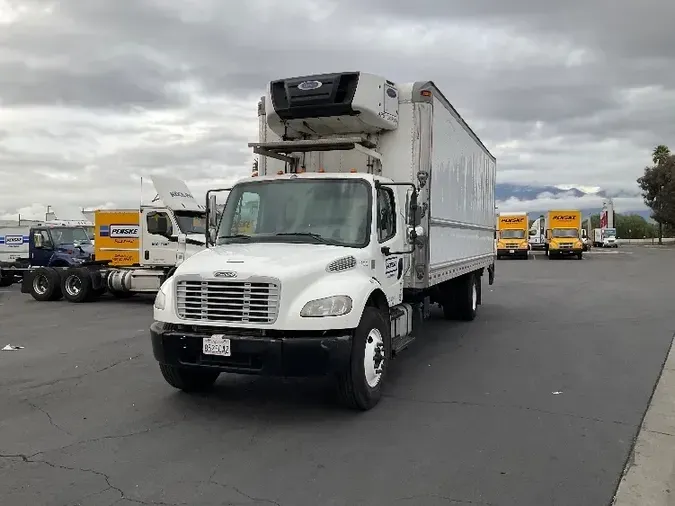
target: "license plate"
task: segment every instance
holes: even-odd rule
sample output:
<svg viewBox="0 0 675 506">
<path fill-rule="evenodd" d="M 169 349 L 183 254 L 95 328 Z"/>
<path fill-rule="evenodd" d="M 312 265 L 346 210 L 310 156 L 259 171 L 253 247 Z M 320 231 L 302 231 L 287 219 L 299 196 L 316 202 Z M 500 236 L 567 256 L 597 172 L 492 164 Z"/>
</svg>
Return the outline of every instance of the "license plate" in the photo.
<svg viewBox="0 0 675 506">
<path fill-rule="evenodd" d="M 206 355 L 225 356 L 231 356 L 231 351 L 230 340 L 221 335 L 214 335 L 209 338 L 203 338 L 202 352 Z"/>
<path fill-rule="evenodd" d="M 515 250 L 511 249 L 510 251 L 509 249 L 509 253 L 513 254 L 514 252 L 515 254 Z"/>
</svg>

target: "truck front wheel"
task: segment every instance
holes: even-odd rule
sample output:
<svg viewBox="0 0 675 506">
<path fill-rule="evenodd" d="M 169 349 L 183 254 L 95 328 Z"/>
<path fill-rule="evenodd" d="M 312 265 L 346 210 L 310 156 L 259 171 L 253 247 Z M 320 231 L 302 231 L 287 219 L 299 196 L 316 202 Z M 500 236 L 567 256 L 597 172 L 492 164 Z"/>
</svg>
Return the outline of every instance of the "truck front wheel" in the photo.
<svg viewBox="0 0 675 506">
<path fill-rule="evenodd" d="M 365 309 L 359 325 L 356 329 L 353 336 L 350 362 L 346 370 L 338 375 L 338 392 L 343 403 L 350 408 L 366 411 L 374 407 L 380 401 L 382 385 L 386 376 L 388 360 L 391 355 L 390 348 L 390 323 L 386 321 L 382 311 L 374 307 L 367 306 Z"/>
<path fill-rule="evenodd" d="M 165 364 L 160 364 L 160 370 L 166 382 L 173 387 L 181 390 L 185 392 L 193 392 L 204 391 L 212 387 L 219 375 L 218 372 L 198 370 L 183 368 Z"/>
</svg>

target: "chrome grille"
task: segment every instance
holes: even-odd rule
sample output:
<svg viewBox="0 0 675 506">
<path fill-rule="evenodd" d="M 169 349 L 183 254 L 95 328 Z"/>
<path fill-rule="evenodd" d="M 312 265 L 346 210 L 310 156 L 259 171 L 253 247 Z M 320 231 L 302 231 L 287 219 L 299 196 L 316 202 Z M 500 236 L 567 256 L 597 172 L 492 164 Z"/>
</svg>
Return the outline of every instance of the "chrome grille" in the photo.
<svg viewBox="0 0 675 506">
<path fill-rule="evenodd" d="M 179 280 L 176 285 L 176 294 L 177 314 L 179 318 L 187 320 L 214 321 L 232 323 L 248 323 L 271 324 L 275 322 L 278 315 L 279 301 L 279 284 L 271 280 L 248 280 L 242 281 L 236 280 Z"/>
<path fill-rule="evenodd" d="M 560 247 L 563 248 L 571 248 L 573 247 L 573 243 L 560 243 Z"/>
</svg>

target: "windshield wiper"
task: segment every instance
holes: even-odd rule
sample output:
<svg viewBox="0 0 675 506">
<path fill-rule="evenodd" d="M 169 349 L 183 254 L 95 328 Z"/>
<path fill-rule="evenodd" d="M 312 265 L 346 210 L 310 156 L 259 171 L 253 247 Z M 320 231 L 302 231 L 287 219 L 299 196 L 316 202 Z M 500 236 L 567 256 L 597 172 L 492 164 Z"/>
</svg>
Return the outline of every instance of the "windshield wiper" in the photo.
<svg viewBox="0 0 675 506">
<path fill-rule="evenodd" d="M 275 236 L 289 236 L 310 237 L 322 243 L 329 244 L 334 244 L 322 236 L 318 234 L 314 233 L 304 232 L 285 232 L 281 233 L 276 233 Z"/>
</svg>

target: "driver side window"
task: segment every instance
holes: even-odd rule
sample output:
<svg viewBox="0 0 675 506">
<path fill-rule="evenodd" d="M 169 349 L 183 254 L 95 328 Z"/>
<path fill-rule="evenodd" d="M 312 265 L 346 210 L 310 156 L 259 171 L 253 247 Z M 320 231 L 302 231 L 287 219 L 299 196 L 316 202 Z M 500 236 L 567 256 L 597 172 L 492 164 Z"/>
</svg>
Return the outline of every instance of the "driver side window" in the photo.
<svg viewBox="0 0 675 506">
<path fill-rule="evenodd" d="M 150 234 L 163 235 L 170 237 L 173 235 L 173 228 L 171 222 L 167 213 L 163 212 L 153 212 L 148 212 L 146 221 L 147 223 L 147 229 Z"/>
<path fill-rule="evenodd" d="M 34 243 L 36 247 L 46 249 L 53 249 L 53 243 L 50 236 L 49 231 L 45 230 L 34 231 Z"/>
<path fill-rule="evenodd" d="M 377 191 L 377 221 L 378 239 L 380 243 L 384 242 L 395 236 L 396 232 L 396 214 L 393 191 L 389 188 L 384 188 L 380 187 Z"/>
</svg>

